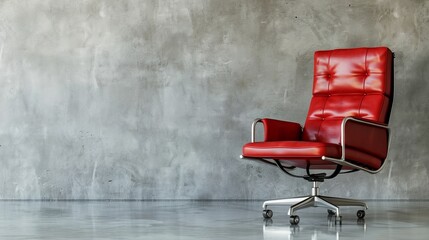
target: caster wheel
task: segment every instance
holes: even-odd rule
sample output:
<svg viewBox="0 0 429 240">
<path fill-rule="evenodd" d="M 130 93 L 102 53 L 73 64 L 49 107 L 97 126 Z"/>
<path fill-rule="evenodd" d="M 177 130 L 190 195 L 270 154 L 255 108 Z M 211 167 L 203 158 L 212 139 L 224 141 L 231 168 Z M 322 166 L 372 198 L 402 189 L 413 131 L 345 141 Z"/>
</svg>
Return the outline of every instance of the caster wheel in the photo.
<svg viewBox="0 0 429 240">
<path fill-rule="evenodd" d="M 292 225 L 296 225 L 298 224 L 300 220 L 299 216 L 295 215 L 291 215 L 290 218 L 290 224 Z"/>
<path fill-rule="evenodd" d="M 365 211 L 363 210 L 358 210 L 356 216 L 357 214 L 358 219 L 363 219 L 365 216 Z"/>
<path fill-rule="evenodd" d="M 336 212 L 330 209 L 327 210 L 329 216 L 335 215 L 336 213 Z"/>
<path fill-rule="evenodd" d="M 265 219 L 269 219 L 272 218 L 273 214 L 274 213 L 270 210 L 263 210 L 263 214 L 262 214 Z"/>
</svg>

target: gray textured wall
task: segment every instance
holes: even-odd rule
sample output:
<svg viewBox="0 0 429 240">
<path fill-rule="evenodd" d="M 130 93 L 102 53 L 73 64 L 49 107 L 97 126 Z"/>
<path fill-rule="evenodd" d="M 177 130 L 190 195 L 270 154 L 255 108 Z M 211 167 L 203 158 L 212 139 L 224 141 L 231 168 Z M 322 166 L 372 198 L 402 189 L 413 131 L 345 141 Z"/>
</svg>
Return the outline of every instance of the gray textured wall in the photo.
<svg viewBox="0 0 429 240">
<path fill-rule="evenodd" d="M 379 199 L 406 198 L 419 199 L 428 198 L 429 114 L 429 1 L 373 0 L 328 1 L 200 0 L 177 1 L 147 0 L 97 1 L 36 0 L 32 1 L 0 1 L 0 199 L 259 199 L 306 194 L 310 188 L 306 182 L 283 175 L 275 168 L 238 159 L 242 144 L 249 140 L 251 121 L 257 117 L 269 117 L 304 122 L 311 93 L 312 57 L 314 50 L 336 48 L 385 45 L 395 51 L 396 94 L 391 125 L 394 134 L 389 162 L 383 172 L 377 175 L 358 173 L 337 178 L 324 184 L 324 191 L 335 195 Z"/>
</svg>

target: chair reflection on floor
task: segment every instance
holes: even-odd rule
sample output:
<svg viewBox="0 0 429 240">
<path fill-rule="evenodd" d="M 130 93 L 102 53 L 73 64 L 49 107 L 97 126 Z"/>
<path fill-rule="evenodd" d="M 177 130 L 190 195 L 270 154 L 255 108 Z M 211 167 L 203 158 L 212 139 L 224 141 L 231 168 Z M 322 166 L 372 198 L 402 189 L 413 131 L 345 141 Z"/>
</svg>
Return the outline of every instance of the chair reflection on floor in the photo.
<svg viewBox="0 0 429 240">
<path fill-rule="evenodd" d="M 366 224 L 364 219 L 358 219 L 356 224 L 346 225 L 341 225 L 335 224 L 335 220 L 333 216 L 328 216 L 328 225 L 312 225 L 304 226 L 284 224 L 274 224 L 273 219 L 264 219 L 263 228 L 263 232 L 264 240 L 285 240 L 302 239 L 302 238 L 315 240 L 320 239 L 333 239 L 340 240 L 343 228 L 347 228 L 347 234 L 353 233 L 362 234 L 362 238 L 365 234 L 367 229 Z"/>
</svg>

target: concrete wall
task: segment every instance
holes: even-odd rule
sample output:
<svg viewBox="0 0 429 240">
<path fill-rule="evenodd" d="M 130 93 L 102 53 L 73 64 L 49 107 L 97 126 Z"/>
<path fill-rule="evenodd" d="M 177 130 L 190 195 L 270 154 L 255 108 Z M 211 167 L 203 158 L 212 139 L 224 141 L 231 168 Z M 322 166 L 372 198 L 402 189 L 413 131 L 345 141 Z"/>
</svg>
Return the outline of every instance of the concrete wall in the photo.
<svg viewBox="0 0 429 240">
<path fill-rule="evenodd" d="M 273 167 L 239 160 L 242 144 L 249 140 L 251 121 L 258 116 L 304 122 L 311 93 L 313 51 L 320 49 L 386 45 L 395 51 L 396 94 L 391 122 L 393 136 L 390 161 L 379 175 L 358 173 L 342 176 L 323 185 L 324 191 L 335 195 L 377 199 L 428 199 L 429 137 L 429 1 L 373 0 L 328 1 L 204 0 L 139 1 L 36 0 L 32 1 L 0 1 L 0 199 L 261 199 L 306 194 L 311 187 L 304 180 L 289 178 Z"/>
</svg>

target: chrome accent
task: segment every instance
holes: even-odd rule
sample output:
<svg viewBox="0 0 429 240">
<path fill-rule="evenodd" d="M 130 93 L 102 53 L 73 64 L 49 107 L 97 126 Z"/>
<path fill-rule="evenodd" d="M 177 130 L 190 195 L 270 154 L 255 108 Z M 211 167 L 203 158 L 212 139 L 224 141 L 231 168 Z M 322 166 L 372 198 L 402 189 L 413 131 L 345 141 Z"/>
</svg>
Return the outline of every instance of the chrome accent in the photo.
<svg viewBox="0 0 429 240">
<path fill-rule="evenodd" d="M 252 143 L 255 142 L 256 136 L 255 137 L 256 131 L 255 133 L 256 127 L 256 125 L 258 122 L 262 122 L 262 119 L 258 118 L 254 120 L 252 124 L 251 135 L 251 141 Z"/>
<path fill-rule="evenodd" d="M 341 159 L 334 158 L 323 156 L 322 155 L 322 160 L 330 161 L 331 162 L 344 166 L 350 167 L 371 173 L 372 174 L 378 173 L 378 172 L 382 170 L 387 160 L 388 153 L 389 153 L 391 137 L 390 136 L 390 130 L 388 126 L 382 124 L 378 124 L 373 122 L 366 121 L 352 117 L 345 117 L 342 122 L 341 127 L 341 144 L 342 154 Z M 362 167 L 347 161 L 345 157 L 345 126 L 347 121 L 353 121 L 361 123 L 378 127 L 387 129 L 388 139 L 388 146 L 386 158 L 382 165 L 379 169 L 375 170 L 371 170 L 367 168 Z"/>
<path fill-rule="evenodd" d="M 315 201 L 314 201 L 316 197 L 309 197 L 304 200 L 291 206 L 290 207 L 288 213 L 289 216 L 295 215 L 295 211 L 306 208 L 310 207 L 315 206 Z"/>
<path fill-rule="evenodd" d="M 345 198 L 341 198 L 325 196 L 319 196 L 321 197 L 326 201 L 330 202 L 338 206 L 360 206 L 366 208 L 364 209 L 368 209 L 366 204 L 362 201 L 358 200 Z"/>
<path fill-rule="evenodd" d="M 312 195 L 313 196 L 318 196 L 319 194 L 319 187 L 317 182 L 313 182 Z"/>
<path fill-rule="evenodd" d="M 336 216 L 339 217 L 341 216 L 339 206 L 355 206 L 364 208 L 366 210 L 368 208 L 365 202 L 358 200 L 352 199 L 331 197 L 327 196 L 319 195 L 319 187 L 317 182 L 313 182 L 312 195 L 292 198 L 272 200 L 265 201 L 262 206 L 263 210 L 267 210 L 267 206 L 280 206 L 289 205 L 290 207 L 288 213 L 289 216 L 294 215 L 295 211 L 305 208 L 312 207 L 324 207 L 332 210 L 336 212 Z"/>
<path fill-rule="evenodd" d="M 284 199 L 269 200 L 264 202 L 262 206 L 263 210 L 267 210 L 267 206 L 272 205 L 293 205 L 297 203 L 301 202 L 309 197 L 305 196 L 302 196 L 304 197 L 299 197 Z"/>
</svg>

